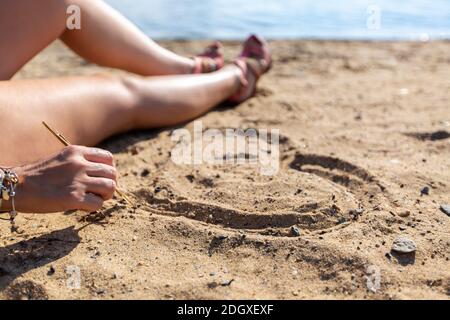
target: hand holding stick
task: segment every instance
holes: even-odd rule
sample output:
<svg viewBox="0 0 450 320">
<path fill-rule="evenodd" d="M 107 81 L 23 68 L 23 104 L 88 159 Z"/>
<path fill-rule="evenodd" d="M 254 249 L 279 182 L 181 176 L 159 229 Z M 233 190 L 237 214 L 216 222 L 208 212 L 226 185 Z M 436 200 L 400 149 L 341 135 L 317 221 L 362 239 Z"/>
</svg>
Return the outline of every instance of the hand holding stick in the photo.
<svg viewBox="0 0 450 320">
<path fill-rule="evenodd" d="M 44 121 L 42 121 L 43 125 L 62 143 L 66 146 L 70 146 L 71 144 L 63 135 L 52 128 Z M 116 188 L 116 191 L 119 196 L 123 199 L 130 205 L 134 207 L 134 206 L 133 202 L 129 199 L 129 197 L 125 195 L 125 193 L 118 188 Z"/>
</svg>

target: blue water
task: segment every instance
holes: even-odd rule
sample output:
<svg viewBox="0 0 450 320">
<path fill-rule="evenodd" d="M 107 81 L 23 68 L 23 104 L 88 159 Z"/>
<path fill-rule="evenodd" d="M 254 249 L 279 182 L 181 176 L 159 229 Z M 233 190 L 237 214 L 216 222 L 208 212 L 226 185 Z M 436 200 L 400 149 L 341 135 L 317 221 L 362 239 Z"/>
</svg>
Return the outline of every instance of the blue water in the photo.
<svg viewBox="0 0 450 320">
<path fill-rule="evenodd" d="M 113 6 L 134 22 L 147 34 L 156 39 L 196 39 L 200 38 L 241 39 L 251 32 L 256 32 L 268 38 L 309 38 L 332 39 L 401 39 L 412 40 L 423 39 L 450 38 L 450 0 L 289 0 L 119 0 L 106 0 Z"/>
</svg>

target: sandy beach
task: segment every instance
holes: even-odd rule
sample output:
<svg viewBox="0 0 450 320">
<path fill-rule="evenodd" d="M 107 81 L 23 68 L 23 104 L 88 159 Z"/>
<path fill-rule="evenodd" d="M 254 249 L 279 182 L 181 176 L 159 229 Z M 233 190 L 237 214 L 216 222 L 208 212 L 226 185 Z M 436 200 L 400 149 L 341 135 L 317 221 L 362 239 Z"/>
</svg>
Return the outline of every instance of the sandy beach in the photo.
<svg viewBox="0 0 450 320">
<path fill-rule="evenodd" d="M 106 141 L 102 146 L 114 153 L 122 187 L 137 204 L 137 209 L 131 209 L 118 199 L 108 202 L 101 216 L 89 216 L 81 212 L 46 215 L 19 215 L 17 221 L 21 234 L 10 234 L 8 221 L 0 221 L 0 298 L 7 299 L 365 299 L 450 299 L 450 217 L 439 208 L 450 202 L 450 42 L 273 41 L 271 45 L 274 56 L 274 68 L 261 82 L 256 97 L 236 107 L 224 105 L 200 118 L 204 129 L 279 129 L 280 153 L 278 174 L 264 177 L 253 165 L 177 165 L 171 159 L 173 128 L 125 134 Z M 59 43 L 55 43 L 28 64 L 14 79 L 54 77 L 118 72 L 93 65 L 79 58 Z M 202 51 L 206 41 L 171 41 L 160 43 L 173 51 L 189 56 Z M 416 247 L 414 252 L 401 254 L 391 249 L 397 237 L 407 238 Z M 229 60 L 240 51 L 239 42 L 225 42 L 226 55 Z M 181 127 L 193 131 L 194 122 Z"/>
</svg>

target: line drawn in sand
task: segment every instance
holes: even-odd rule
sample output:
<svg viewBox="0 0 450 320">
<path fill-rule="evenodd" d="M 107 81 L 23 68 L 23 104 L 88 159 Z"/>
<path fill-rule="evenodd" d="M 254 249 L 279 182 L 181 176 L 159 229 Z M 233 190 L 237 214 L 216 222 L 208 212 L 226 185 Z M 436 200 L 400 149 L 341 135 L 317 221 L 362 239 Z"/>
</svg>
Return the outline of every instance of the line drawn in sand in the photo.
<svg viewBox="0 0 450 320">
<path fill-rule="evenodd" d="M 266 176 L 258 175 L 254 167 L 248 167 L 244 165 L 227 165 L 219 166 L 206 164 L 198 167 L 178 165 L 168 161 L 160 170 L 161 174 L 155 184 L 156 193 L 146 189 L 139 190 L 135 196 L 145 200 L 147 206 L 158 214 L 183 217 L 227 228 L 270 236 L 299 236 L 298 229 L 314 235 L 344 227 L 359 219 L 365 210 L 380 210 L 381 200 L 390 205 L 397 206 L 385 186 L 370 172 L 352 163 L 335 157 L 313 154 L 306 154 L 299 152 L 295 145 L 284 135 L 278 139 L 283 146 L 280 154 L 282 158 L 278 174 L 274 176 Z"/>
</svg>

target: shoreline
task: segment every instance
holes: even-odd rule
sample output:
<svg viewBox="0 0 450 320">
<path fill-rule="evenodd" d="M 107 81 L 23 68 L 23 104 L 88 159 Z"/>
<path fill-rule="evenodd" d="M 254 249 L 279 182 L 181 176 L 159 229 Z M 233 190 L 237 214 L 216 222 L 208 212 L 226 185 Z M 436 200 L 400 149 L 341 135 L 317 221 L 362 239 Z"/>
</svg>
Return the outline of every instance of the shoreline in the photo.
<svg viewBox="0 0 450 320">
<path fill-rule="evenodd" d="M 336 38 L 330 37 L 265 37 L 265 39 L 271 42 L 290 42 L 288 41 L 297 42 L 311 41 L 320 42 L 348 42 L 363 43 L 367 42 L 371 43 L 376 42 L 381 42 L 392 43 L 396 42 L 400 43 L 403 42 L 407 43 L 414 42 L 422 43 L 445 42 L 450 41 L 450 35 L 437 37 L 429 37 L 426 39 L 421 39 L 420 35 L 424 34 L 418 34 L 417 37 L 386 37 L 382 38 L 358 37 L 353 38 L 349 37 Z M 181 37 L 167 38 L 151 38 L 154 40 L 161 43 L 168 42 L 190 42 L 217 41 L 233 43 L 234 42 L 241 42 L 245 40 L 246 36 L 241 37 L 243 38 L 185 38 Z"/>
</svg>

